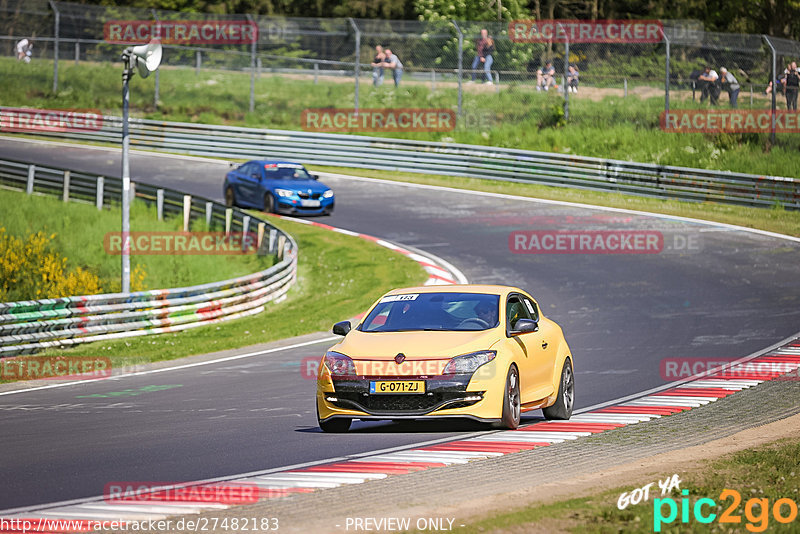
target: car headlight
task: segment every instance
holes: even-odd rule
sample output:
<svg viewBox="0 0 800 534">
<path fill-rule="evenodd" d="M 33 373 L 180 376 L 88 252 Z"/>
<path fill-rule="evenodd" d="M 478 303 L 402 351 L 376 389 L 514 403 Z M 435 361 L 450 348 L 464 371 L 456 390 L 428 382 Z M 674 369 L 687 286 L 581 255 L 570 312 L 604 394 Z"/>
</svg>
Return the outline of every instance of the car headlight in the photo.
<svg viewBox="0 0 800 534">
<path fill-rule="evenodd" d="M 292 190 L 280 189 L 276 189 L 274 190 L 277 195 L 281 197 L 290 197 L 294 195 L 294 193 Z"/>
<path fill-rule="evenodd" d="M 497 352 L 487 350 L 458 356 L 451 359 L 444 368 L 443 374 L 466 374 L 473 373 L 481 366 L 493 360 L 496 356 Z"/>
<path fill-rule="evenodd" d="M 323 194 L 323 198 L 332 198 L 334 195 L 333 191 L 330 189 L 328 190 L 326 190 Z"/>
<path fill-rule="evenodd" d="M 325 356 L 325 365 L 330 370 L 332 377 L 353 376 L 357 374 L 353 360 L 346 355 L 332 351 L 328 351 Z"/>
</svg>

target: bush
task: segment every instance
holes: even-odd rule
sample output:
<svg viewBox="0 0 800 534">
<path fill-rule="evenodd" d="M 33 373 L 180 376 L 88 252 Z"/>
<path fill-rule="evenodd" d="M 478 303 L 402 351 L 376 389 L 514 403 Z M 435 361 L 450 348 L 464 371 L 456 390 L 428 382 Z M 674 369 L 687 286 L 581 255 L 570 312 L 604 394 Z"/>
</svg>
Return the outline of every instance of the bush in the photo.
<svg viewBox="0 0 800 534">
<path fill-rule="evenodd" d="M 99 277 L 85 268 L 77 267 L 71 271 L 67 271 L 66 258 L 51 250 L 50 243 L 56 234 L 48 236 L 41 232 L 34 233 L 23 239 L 8 234 L 4 228 L 0 228 L 0 301 L 33 300 L 79 295 L 96 294 L 102 292 Z"/>
</svg>

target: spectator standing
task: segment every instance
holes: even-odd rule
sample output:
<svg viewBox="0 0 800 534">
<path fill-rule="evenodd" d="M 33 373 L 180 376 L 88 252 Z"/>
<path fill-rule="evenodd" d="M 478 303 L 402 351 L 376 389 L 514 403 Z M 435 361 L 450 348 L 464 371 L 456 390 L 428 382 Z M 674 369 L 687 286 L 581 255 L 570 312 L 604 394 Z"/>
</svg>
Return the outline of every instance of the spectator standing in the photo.
<svg viewBox="0 0 800 534">
<path fill-rule="evenodd" d="M 572 93 L 577 93 L 579 78 L 579 72 L 576 65 L 570 65 L 568 68 L 567 81 L 568 91 Z"/>
<path fill-rule="evenodd" d="M 371 65 L 373 69 L 373 85 L 377 87 L 383 84 L 384 78 L 384 70 L 381 65 L 386 58 L 383 48 L 380 44 L 375 47 L 376 54 Z"/>
<path fill-rule="evenodd" d="M 707 98 L 709 98 L 711 105 L 717 105 L 720 92 L 719 79 L 719 75 L 709 66 L 705 66 L 704 71 L 698 78 L 699 82 L 703 82 L 702 93 L 700 100 L 701 103 Z"/>
<path fill-rule="evenodd" d="M 722 85 L 728 92 L 730 101 L 730 105 L 733 109 L 738 107 L 738 97 L 740 90 L 740 86 L 737 80 L 725 67 L 720 67 L 720 77 Z"/>
<path fill-rule="evenodd" d="M 796 62 L 792 62 L 788 67 L 785 80 L 785 92 L 787 105 L 787 109 L 790 110 L 797 111 L 798 86 L 800 86 L 800 73 L 798 71 Z"/>
<path fill-rule="evenodd" d="M 394 83 L 395 87 L 399 87 L 403 72 L 403 64 L 396 55 L 392 52 L 390 48 L 385 48 L 385 55 L 386 57 L 381 67 L 392 69 Z"/>
<path fill-rule="evenodd" d="M 541 78 L 540 80 L 537 72 L 537 90 L 542 90 L 549 91 L 549 88 L 555 85 L 555 69 L 552 65 L 552 61 L 547 61 L 545 66 L 541 73 Z"/>
<path fill-rule="evenodd" d="M 471 81 L 475 82 L 478 66 L 482 65 L 486 78 L 485 84 L 492 85 L 491 68 L 493 63 L 494 45 L 494 41 L 489 35 L 487 29 L 481 29 L 480 36 L 476 41 L 476 55 L 472 64 L 472 77 Z"/>
</svg>

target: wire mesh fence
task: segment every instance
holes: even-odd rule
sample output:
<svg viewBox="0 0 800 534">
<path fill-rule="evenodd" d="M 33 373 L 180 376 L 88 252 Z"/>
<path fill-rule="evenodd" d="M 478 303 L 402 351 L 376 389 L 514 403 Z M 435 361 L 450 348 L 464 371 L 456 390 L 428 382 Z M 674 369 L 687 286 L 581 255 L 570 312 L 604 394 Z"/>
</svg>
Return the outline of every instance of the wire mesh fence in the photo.
<svg viewBox="0 0 800 534">
<path fill-rule="evenodd" d="M 758 110 L 784 107 L 784 83 L 780 79 L 786 65 L 800 56 L 800 42 L 764 36 L 705 32 L 697 21 L 660 21 L 657 40 L 588 40 L 579 35 L 566 38 L 521 40 L 514 34 L 514 22 L 359 20 L 203 14 L 124 7 L 95 6 L 42 0 L 6 0 L 0 3 L 0 51 L 5 57 L 18 57 L 17 43 L 26 38 L 32 43 L 31 61 L 52 64 L 52 93 L 68 89 L 80 72 L 64 69 L 75 64 L 118 64 L 124 47 L 160 35 L 165 53 L 152 92 L 152 110 L 181 100 L 178 94 L 188 83 L 223 84 L 228 76 L 240 86 L 249 82 L 249 99 L 232 99 L 241 113 L 260 113 L 293 95 L 309 108 L 356 109 L 402 108 L 449 109 L 456 113 L 458 124 L 486 137 L 489 128 L 538 128 L 575 123 L 602 126 L 634 123 L 643 128 L 660 128 L 659 113 L 667 109 L 730 107 Z M 280 123 L 259 123 L 257 117 L 249 119 L 248 125 L 301 129 L 300 111 L 287 109 Z M 232 26 L 258 28 L 254 39 L 233 39 L 219 29 Z M 706 65 L 719 77 L 724 66 L 726 73 L 714 84 L 703 80 Z M 378 46 L 391 51 L 396 62 L 380 59 Z M 492 41 L 488 54 L 483 50 L 482 29 Z M 42 83 L 41 76 L 21 81 L 26 87 Z M 205 26 L 214 28 L 211 34 L 202 33 Z M 26 72 L 17 68 L 13 74 L 25 76 Z M 181 26 L 187 33 L 175 34 Z"/>
</svg>

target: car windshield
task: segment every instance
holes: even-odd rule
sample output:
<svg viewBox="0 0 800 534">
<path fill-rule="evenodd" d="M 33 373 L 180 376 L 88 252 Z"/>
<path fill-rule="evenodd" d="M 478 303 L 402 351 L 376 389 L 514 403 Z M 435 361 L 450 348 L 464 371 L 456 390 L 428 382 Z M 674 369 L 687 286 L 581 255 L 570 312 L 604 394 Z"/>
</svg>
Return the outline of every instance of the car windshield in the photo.
<svg viewBox="0 0 800 534">
<path fill-rule="evenodd" d="M 291 180 L 307 180 L 312 179 L 309 173 L 304 168 L 284 167 L 275 167 L 271 169 L 268 167 L 264 167 L 267 172 L 267 177 L 276 179 Z"/>
<path fill-rule="evenodd" d="M 479 331 L 497 327 L 499 318 L 499 296 L 489 294 L 440 292 L 442 293 L 413 293 L 387 296 L 382 298 L 365 319 L 359 329 L 366 332 L 435 331 Z"/>
</svg>

